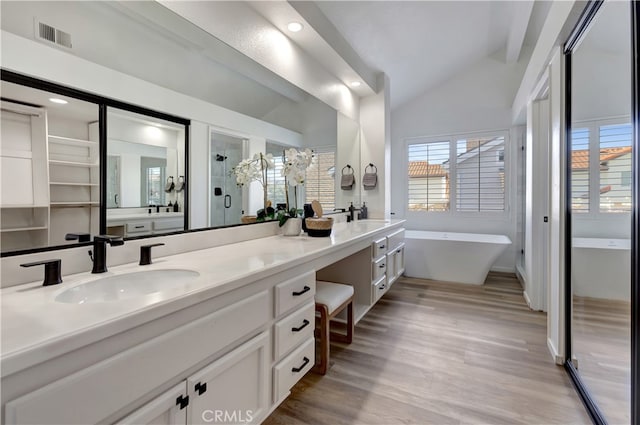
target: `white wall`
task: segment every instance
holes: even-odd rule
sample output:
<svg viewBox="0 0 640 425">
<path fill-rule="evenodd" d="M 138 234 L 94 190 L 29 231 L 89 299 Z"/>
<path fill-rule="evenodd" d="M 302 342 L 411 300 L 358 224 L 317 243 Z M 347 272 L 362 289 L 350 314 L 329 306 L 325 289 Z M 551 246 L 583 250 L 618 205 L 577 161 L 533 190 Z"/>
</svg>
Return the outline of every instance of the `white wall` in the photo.
<svg viewBox="0 0 640 425">
<path fill-rule="evenodd" d="M 514 271 L 518 248 L 516 244 L 517 232 L 516 226 L 520 205 L 516 185 L 518 161 L 518 151 L 523 135 L 523 128 L 512 128 L 511 104 L 523 73 L 527 54 L 523 54 L 520 63 L 504 64 L 502 52 L 498 52 L 490 57 L 483 59 L 441 85 L 393 111 L 391 119 L 392 144 L 391 149 L 391 211 L 395 213 L 395 217 L 408 219 L 406 227 L 411 229 L 456 231 L 478 233 L 496 233 L 508 235 L 514 244 L 497 260 L 495 270 Z M 407 212 L 406 161 L 406 138 L 506 129 L 511 129 L 505 154 L 507 162 L 505 173 L 507 204 L 505 214 L 460 215 L 417 212 Z"/>
<path fill-rule="evenodd" d="M 360 164 L 357 168 L 361 177 L 366 164 L 373 163 L 378 168 L 378 182 L 376 188 L 369 190 L 361 190 L 361 196 L 362 202 L 366 202 L 369 218 L 389 218 L 391 210 L 390 199 L 390 177 L 392 170 L 390 162 L 390 148 L 391 144 L 390 125 L 390 109 L 389 105 L 390 83 L 388 76 L 381 74 L 378 78 L 379 93 L 360 99 L 360 121 L 361 127 L 360 150 Z M 362 178 L 355 184 L 362 185 Z"/>
</svg>

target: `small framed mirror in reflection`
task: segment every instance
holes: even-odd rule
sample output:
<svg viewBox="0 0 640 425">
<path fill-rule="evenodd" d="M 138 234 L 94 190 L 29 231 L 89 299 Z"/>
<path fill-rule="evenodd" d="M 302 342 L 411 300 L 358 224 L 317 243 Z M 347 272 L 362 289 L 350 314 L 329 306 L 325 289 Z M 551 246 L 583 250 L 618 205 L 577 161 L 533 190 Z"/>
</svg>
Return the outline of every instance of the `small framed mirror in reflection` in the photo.
<svg viewBox="0 0 640 425">
<path fill-rule="evenodd" d="M 156 235 L 185 229 L 185 217 L 184 210 L 186 189 L 185 170 L 185 151 L 187 127 L 183 124 L 115 108 L 109 107 L 107 113 L 107 157 L 106 166 L 107 233 L 129 237 Z"/>
</svg>

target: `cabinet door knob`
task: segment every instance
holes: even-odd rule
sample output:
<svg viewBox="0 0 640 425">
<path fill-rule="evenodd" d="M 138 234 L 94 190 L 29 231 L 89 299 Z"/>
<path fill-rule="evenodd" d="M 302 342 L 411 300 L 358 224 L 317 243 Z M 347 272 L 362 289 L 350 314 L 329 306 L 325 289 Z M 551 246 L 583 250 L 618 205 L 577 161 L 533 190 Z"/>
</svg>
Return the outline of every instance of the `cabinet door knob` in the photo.
<svg viewBox="0 0 640 425">
<path fill-rule="evenodd" d="M 185 396 L 181 395 L 176 399 L 176 406 L 177 404 L 180 408 L 180 410 L 181 410 L 188 406 L 189 402 L 189 396 Z"/>
<path fill-rule="evenodd" d="M 291 330 L 293 332 L 298 332 L 305 328 L 305 327 L 309 325 L 310 322 L 306 319 L 304 319 L 302 325 L 296 328 L 297 327 L 292 327 Z"/>
<path fill-rule="evenodd" d="M 303 358 L 303 362 L 301 366 L 292 368 L 292 372 L 297 373 L 301 371 L 309 362 L 310 360 L 306 356 Z"/>
<path fill-rule="evenodd" d="M 292 293 L 293 296 L 299 296 L 309 291 L 310 291 L 311 288 L 310 287 L 305 285 L 303 288 L 303 290 L 296 292 L 295 291 L 293 292 Z"/>
<path fill-rule="evenodd" d="M 207 391 L 207 384 L 198 382 L 194 387 L 194 390 L 198 392 L 198 395 L 201 395 Z"/>
</svg>

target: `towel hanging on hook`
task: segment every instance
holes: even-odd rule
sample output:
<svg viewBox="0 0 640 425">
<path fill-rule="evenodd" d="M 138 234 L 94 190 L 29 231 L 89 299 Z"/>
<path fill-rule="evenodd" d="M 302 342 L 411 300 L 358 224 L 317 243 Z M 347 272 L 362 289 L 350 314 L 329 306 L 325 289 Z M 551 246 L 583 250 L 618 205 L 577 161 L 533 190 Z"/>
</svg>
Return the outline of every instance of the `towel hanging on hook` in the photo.
<svg viewBox="0 0 640 425">
<path fill-rule="evenodd" d="M 169 193 L 174 190 L 175 186 L 175 184 L 173 180 L 173 176 L 169 176 L 167 179 L 167 181 L 165 187 L 165 192 Z"/>
<path fill-rule="evenodd" d="M 353 168 L 348 164 L 346 166 L 342 168 L 341 183 L 341 189 L 346 190 L 352 190 L 355 183 L 355 177 Z M 346 174 L 345 175 L 345 169 L 346 171 L 351 173 Z"/>
<path fill-rule="evenodd" d="M 180 192 L 180 191 L 184 190 L 186 183 L 184 177 L 185 176 L 179 176 L 178 181 L 178 182 L 175 187 L 176 192 Z"/>
<path fill-rule="evenodd" d="M 377 184 L 377 167 L 373 163 L 369 163 L 367 167 L 365 167 L 365 172 L 363 178 L 363 186 L 365 190 L 371 190 L 375 188 Z"/>
</svg>

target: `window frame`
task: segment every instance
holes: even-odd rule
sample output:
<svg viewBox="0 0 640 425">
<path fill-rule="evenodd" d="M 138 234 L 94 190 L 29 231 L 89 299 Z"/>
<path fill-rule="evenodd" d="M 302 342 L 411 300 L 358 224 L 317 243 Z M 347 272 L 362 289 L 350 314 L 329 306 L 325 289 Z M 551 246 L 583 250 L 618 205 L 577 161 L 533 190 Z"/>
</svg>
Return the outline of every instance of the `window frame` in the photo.
<svg viewBox="0 0 640 425">
<path fill-rule="evenodd" d="M 589 210 L 586 212 L 574 212 L 577 217 L 581 217 L 587 219 L 597 219 L 605 217 L 619 216 L 623 217 L 631 213 L 631 211 L 619 212 L 611 212 L 601 211 L 600 196 L 600 157 L 599 153 L 600 149 L 600 126 L 630 124 L 630 116 L 616 116 L 596 119 L 582 120 L 572 121 L 571 128 L 587 128 L 589 132 L 589 200 Z"/>
<path fill-rule="evenodd" d="M 469 218 L 476 218 L 480 217 L 500 219 L 509 216 L 511 208 L 511 190 L 513 170 L 512 151 L 510 144 L 510 131 L 506 129 L 459 133 L 453 133 L 431 136 L 417 136 L 404 139 L 403 164 L 404 175 L 403 179 L 405 195 L 403 207 L 405 216 L 430 214 L 450 217 Z M 504 136 L 504 209 L 496 211 L 458 211 L 457 206 L 457 161 L 453 160 L 457 157 L 457 141 L 468 138 L 495 138 Z M 410 210 L 408 205 L 409 197 L 409 181 L 408 170 L 409 166 L 408 151 L 410 145 L 429 143 L 448 142 L 450 163 L 449 172 L 449 211 L 438 211 Z"/>
</svg>

